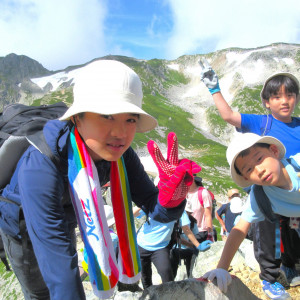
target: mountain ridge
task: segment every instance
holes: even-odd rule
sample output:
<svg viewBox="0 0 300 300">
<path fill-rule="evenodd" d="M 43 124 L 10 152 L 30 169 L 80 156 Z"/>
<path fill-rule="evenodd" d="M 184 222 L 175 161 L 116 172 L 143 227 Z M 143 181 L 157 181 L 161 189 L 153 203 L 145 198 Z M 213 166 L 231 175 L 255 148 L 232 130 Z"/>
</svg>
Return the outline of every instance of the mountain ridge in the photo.
<svg viewBox="0 0 300 300">
<path fill-rule="evenodd" d="M 197 161 L 202 167 L 202 176 L 206 179 L 206 183 L 222 196 L 228 188 L 235 187 L 231 180 L 225 154 L 226 147 L 235 129 L 223 121 L 215 107 L 211 96 L 207 89 L 200 79 L 201 69 L 198 60 L 205 58 L 209 61 L 219 77 L 220 85 L 223 95 L 234 110 L 249 113 L 269 113 L 262 107 L 259 94 L 265 79 L 276 71 L 289 71 L 299 78 L 300 72 L 300 45 L 279 43 L 251 49 L 231 48 L 205 54 L 185 55 L 173 60 L 165 60 L 157 59 L 145 60 L 121 56 L 110 55 L 92 60 L 105 59 L 114 59 L 124 63 L 136 71 L 143 83 L 143 108 L 158 120 L 159 125 L 156 129 L 144 134 L 137 133 L 133 145 L 140 156 L 147 156 L 146 142 L 150 139 L 155 140 L 165 152 L 167 132 L 174 131 L 178 136 L 181 155 Z M 0 82 L 0 108 L 5 104 L 13 102 L 19 102 L 32 105 L 47 104 L 62 101 L 70 105 L 72 101 L 72 88 L 78 74 L 89 62 L 76 66 L 69 66 L 63 70 L 53 71 L 38 69 L 46 72 L 46 76 L 28 76 L 18 83 L 9 83 L 17 89 L 3 87 L 3 81 Z M 298 107 L 294 114 L 299 117 L 300 111 Z M 9 98 L 4 96 L 9 94 Z"/>
</svg>

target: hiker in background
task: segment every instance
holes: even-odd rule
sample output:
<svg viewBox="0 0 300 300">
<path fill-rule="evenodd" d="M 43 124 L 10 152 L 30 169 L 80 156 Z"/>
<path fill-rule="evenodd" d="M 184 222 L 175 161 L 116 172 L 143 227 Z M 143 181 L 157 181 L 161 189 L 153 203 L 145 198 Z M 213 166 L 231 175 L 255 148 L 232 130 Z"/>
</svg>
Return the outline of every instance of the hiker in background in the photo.
<svg viewBox="0 0 300 300">
<path fill-rule="evenodd" d="M 221 236 L 223 241 L 225 241 L 231 230 L 235 224 L 235 221 L 237 217 L 241 214 L 242 210 L 242 201 L 240 197 L 240 193 L 238 189 L 230 189 L 227 194 L 228 198 L 228 203 L 223 204 L 216 212 L 215 215 L 221 226 L 223 230 L 223 234 Z"/>
<path fill-rule="evenodd" d="M 6 271 L 11 271 L 9 264 L 6 257 L 6 254 L 3 243 L 1 236 L 1 233 L 0 236 L 0 258 L 4 265 L 5 265 L 6 269 Z"/>
<path fill-rule="evenodd" d="M 152 278 L 152 263 L 154 264 L 163 283 L 174 281 L 174 277 L 170 255 L 170 250 L 177 241 L 172 241 L 172 236 L 174 225 L 178 222 L 172 221 L 168 223 L 162 223 L 149 217 L 148 218 L 138 231 L 137 238 L 138 247 L 141 260 L 142 272 L 142 276 L 141 280 L 144 289 L 153 285 Z M 199 251 L 206 251 L 210 246 L 211 241 L 205 241 L 201 244 L 195 239 L 194 241 Z M 187 215 L 183 213 L 177 226 L 188 226 L 189 222 Z M 138 216 L 142 212 L 140 208 L 134 206 L 134 216 Z"/>
<path fill-rule="evenodd" d="M 294 110 L 300 99 L 299 92 L 299 81 L 293 74 L 286 72 L 281 72 L 274 74 L 267 78 L 260 93 L 262 104 L 271 113 L 267 115 L 246 114 L 233 111 L 224 98 L 221 92 L 217 75 L 206 60 L 202 66 L 201 79 L 207 87 L 222 118 L 230 124 L 236 127 L 237 131 L 243 132 L 250 132 L 262 135 L 272 136 L 280 140 L 286 148 L 286 157 L 300 153 L 300 118 L 292 116 Z M 284 287 L 275 282 L 279 282 L 286 286 L 295 286 L 300 284 L 299 276 L 294 264 L 290 262 L 294 260 L 285 252 L 281 253 L 281 257 L 275 257 L 275 250 L 276 230 L 275 225 L 267 220 L 264 220 L 251 226 L 252 232 L 255 256 L 260 266 L 260 278 L 266 285 L 263 290 L 274 295 L 275 300 L 281 292 L 284 293 Z M 281 237 L 289 233 L 281 232 Z"/>
<path fill-rule="evenodd" d="M 60 163 L 58 168 L 50 158 L 31 145 L 21 157 L 10 181 L 3 190 L 1 196 L 15 201 L 21 204 L 22 210 L 16 205 L 0 201 L 0 225 L 4 243 L 12 267 L 20 282 L 25 299 L 61 299 L 68 300 L 85 299 L 84 291 L 80 278 L 76 248 L 71 238 L 78 223 L 88 256 L 90 270 L 89 275 L 95 295 L 102 298 L 110 298 L 119 279 L 130 284 L 140 279 L 140 264 L 131 209 L 131 201 L 135 202 L 152 218 L 167 223 L 180 217 L 184 209 L 187 188 L 192 180 L 192 174 L 201 170 L 200 166 L 186 159 L 178 161 L 178 142 L 175 133 L 168 134 L 169 161 L 162 161 L 158 147 L 153 141 L 149 141 L 148 148 L 160 170 L 160 184 L 158 190 L 147 175 L 137 155 L 130 146 L 134 138 L 136 132 L 146 132 L 156 127 L 157 120 L 142 110 L 142 84 L 137 74 L 123 63 L 110 60 L 97 60 L 85 66 L 77 76 L 73 91 L 74 99 L 73 103 L 60 120 L 52 120 L 46 123 L 43 130 L 44 137 L 53 154 L 58 157 Z M 105 217 L 101 189 L 110 179 L 113 208 L 115 216 L 120 251 L 117 262 Z M 19 218 L 24 213 L 28 235 L 20 235 Z M 63 194 L 69 195 L 70 190 L 72 201 Z M 166 187 L 163 191 L 160 186 Z"/>
<path fill-rule="evenodd" d="M 170 249 L 168 246 L 170 241 L 173 228 L 176 220 L 166 223 L 162 223 L 151 219 L 149 216 L 146 221 L 140 228 L 137 233 L 137 240 L 139 253 L 141 261 L 141 279 L 143 288 L 145 289 L 153 285 L 152 278 L 152 267 L 151 262 L 156 266 L 157 271 L 160 276 L 163 283 L 175 280 L 173 275 L 170 258 Z M 133 215 L 137 217 L 145 213 L 138 207 L 134 207 L 133 210 L 134 210 Z"/>
<path fill-rule="evenodd" d="M 193 212 L 192 215 L 197 221 L 197 225 L 199 232 L 196 236 L 197 239 L 200 243 L 208 239 L 213 242 L 217 240 L 216 234 L 214 234 L 212 219 L 212 207 L 213 209 L 212 197 L 210 193 L 207 189 L 203 187 L 202 178 L 194 175 L 194 180 L 192 184 L 189 189 L 187 196 L 187 201 Z"/>
<path fill-rule="evenodd" d="M 190 278 L 192 274 L 193 265 L 195 261 L 196 256 L 198 255 L 199 249 L 200 244 L 196 238 L 196 236 L 199 232 L 196 219 L 192 215 L 193 211 L 191 207 L 191 203 L 187 202 L 185 209 L 185 211 L 181 217 L 179 226 L 180 232 L 179 240 L 176 244 L 171 250 L 170 257 L 171 255 L 171 263 L 173 271 L 174 278 L 176 278 L 177 272 L 178 267 L 180 263 L 180 260 L 184 260 L 184 263 L 186 267 L 186 273 L 188 278 Z M 213 242 L 206 240 L 203 245 L 208 245 Z"/>
<path fill-rule="evenodd" d="M 216 269 L 206 273 L 203 277 L 212 280 L 216 277 L 220 289 L 226 292 L 227 288 L 231 281 L 231 277 L 227 270 L 235 253 L 246 236 L 250 227 L 251 223 L 259 222 L 267 218 L 278 226 L 283 226 L 282 219 L 277 214 L 287 217 L 300 217 L 300 205 L 299 201 L 300 197 L 300 152 L 289 159 L 284 158 L 285 152 L 285 147 L 278 139 L 268 136 L 261 136 L 251 133 L 244 133 L 236 136 L 229 145 L 226 154 L 230 168 L 231 176 L 235 183 L 242 187 L 247 187 L 252 185 L 251 190 L 244 209 L 238 223 L 231 231 L 228 237 L 220 260 Z M 282 240 L 285 251 L 293 254 L 295 259 L 299 259 L 300 253 L 293 250 L 298 249 L 300 244 L 299 229 L 294 230 L 294 237 L 285 235 Z M 279 286 L 277 290 L 278 294 L 276 299 L 288 299 L 290 295 Z M 275 296 L 267 288 L 264 292 L 271 298 Z M 275 251 L 280 253 L 280 240 L 278 240 Z M 267 282 L 262 282 L 263 287 L 268 286 Z M 293 238 L 294 245 L 291 244 L 290 238 Z"/>
</svg>

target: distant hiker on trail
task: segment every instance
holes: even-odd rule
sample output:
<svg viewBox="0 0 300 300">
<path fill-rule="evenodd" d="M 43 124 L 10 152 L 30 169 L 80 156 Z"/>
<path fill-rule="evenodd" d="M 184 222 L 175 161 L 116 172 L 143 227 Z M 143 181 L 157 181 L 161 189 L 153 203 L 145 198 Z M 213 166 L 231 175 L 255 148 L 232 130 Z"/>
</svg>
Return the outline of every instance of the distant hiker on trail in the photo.
<svg viewBox="0 0 300 300">
<path fill-rule="evenodd" d="M 220 289 L 226 292 L 228 286 L 231 282 L 231 276 L 227 271 L 234 255 L 243 240 L 246 236 L 250 227 L 251 223 L 259 222 L 267 218 L 278 226 L 285 230 L 289 225 L 283 217 L 280 217 L 276 214 L 289 218 L 291 217 L 300 219 L 300 153 L 287 159 L 284 157 L 286 151 L 284 146 L 278 139 L 268 136 L 261 136 L 251 133 L 243 133 L 236 136 L 229 145 L 226 154 L 230 168 L 231 176 L 235 183 L 244 188 L 252 185 L 250 193 L 238 224 L 232 229 L 228 237 L 220 260 L 216 269 L 206 273 L 203 277 L 212 280 L 216 277 Z M 300 258 L 300 254 L 297 250 L 300 244 L 300 230 L 299 227 L 294 231 L 294 235 L 289 236 L 285 235 L 282 240 L 284 249 L 289 253 L 295 255 L 296 260 Z M 280 288 L 277 290 L 278 294 L 276 299 L 284 299 L 289 298 L 289 294 Z M 270 283 L 262 282 L 262 285 L 268 297 L 275 299 L 269 288 Z M 280 239 L 277 239 L 276 251 L 280 252 Z M 292 239 L 295 244 L 290 244 Z"/>
<path fill-rule="evenodd" d="M 192 184 L 189 188 L 187 196 L 187 201 L 193 212 L 192 215 L 197 221 L 197 225 L 199 232 L 196 236 L 197 239 L 200 243 L 208 239 L 213 242 L 217 240 L 217 237 L 213 230 L 212 213 L 213 206 L 212 197 L 208 190 L 204 188 L 202 182 L 202 178 L 194 175 L 194 180 Z"/>
<path fill-rule="evenodd" d="M 292 116 L 294 110 L 300 99 L 299 92 L 299 81 L 295 76 L 288 72 L 279 72 L 272 75 L 266 80 L 260 93 L 262 104 L 271 113 L 267 115 L 246 114 L 233 111 L 224 98 L 220 89 L 218 77 L 207 61 L 199 64 L 202 66 L 201 79 L 207 87 L 223 120 L 236 127 L 237 131 L 244 132 L 250 132 L 262 135 L 272 136 L 280 140 L 286 148 L 286 157 L 300 153 L 300 118 Z M 285 293 L 284 287 L 280 283 L 284 284 L 284 286 L 295 286 L 300 284 L 300 278 L 295 266 L 295 258 L 291 257 L 285 252 L 281 253 L 281 257 L 275 257 L 275 242 L 278 228 L 276 232 L 275 224 L 265 220 L 259 223 L 255 223 L 252 231 L 255 257 L 260 265 L 260 279 L 264 282 L 268 283 L 262 290 L 268 290 L 276 300 L 280 293 Z M 293 234 L 294 229 L 290 228 L 281 232 L 281 236 Z"/>
<path fill-rule="evenodd" d="M 241 214 L 242 210 L 242 201 L 240 197 L 240 193 L 238 189 L 230 189 L 227 194 L 228 196 L 228 203 L 223 204 L 216 212 L 215 215 L 221 226 L 223 230 L 223 232 L 222 239 L 225 240 L 229 234 L 235 223 L 236 218 Z M 224 215 L 224 219 L 223 221 L 223 217 Z"/>
<path fill-rule="evenodd" d="M 174 226 L 182 227 L 186 226 L 190 223 L 187 215 L 184 211 L 178 223 L 175 221 L 164 223 L 148 218 L 138 231 L 137 236 L 137 241 L 141 260 L 142 272 L 141 280 L 144 289 L 153 285 L 152 280 L 152 263 L 154 264 L 161 278 L 163 284 L 170 281 L 174 281 L 174 265 L 172 266 L 170 255 L 170 251 L 176 241 L 172 241 L 172 234 Z M 201 244 L 195 239 L 194 241 L 197 246 L 198 251 L 204 251 L 210 248 L 211 241 L 205 241 Z M 135 206 L 133 215 L 138 216 L 141 209 Z"/>
<path fill-rule="evenodd" d="M 193 179 L 192 174 L 201 170 L 200 166 L 187 159 L 178 160 L 178 142 L 175 133 L 168 134 L 168 158 L 166 162 L 154 141 L 148 141 L 148 149 L 159 170 L 160 181 L 157 189 L 146 173 L 137 155 L 130 146 L 134 138 L 136 132 L 146 132 L 156 127 L 158 121 L 141 109 L 143 96 L 141 80 L 135 72 L 124 64 L 117 61 L 107 60 L 97 60 L 83 67 L 74 84 L 74 102 L 60 119 L 47 122 L 43 131 L 47 143 L 60 162 L 59 168 L 49 158 L 31 145 L 22 156 L 10 181 L 3 190 L 1 196 L 22 204 L 22 210 L 16 205 L 0 201 L 0 225 L 4 243 L 12 267 L 22 287 L 25 299 L 62 299 L 67 300 L 86 299 L 80 277 L 74 239 L 74 230 L 78 223 L 88 256 L 89 275 L 95 295 L 104 298 L 110 297 L 118 281 L 132 283 L 140 280 L 140 263 L 132 214 L 131 201 L 135 202 L 153 219 L 165 223 L 178 219 L 184 210 L 186 193 Z M 109 181 L 111 185 L 112 202 L 121 252 L 117 263 L 105 216 L 100 188 Z M 28 235 L 20 236 L 19 219 L 24 214 Z M 69 184 L 72 203 L 69 197 L 63 197 L 68 191 Z"/>
</svg>

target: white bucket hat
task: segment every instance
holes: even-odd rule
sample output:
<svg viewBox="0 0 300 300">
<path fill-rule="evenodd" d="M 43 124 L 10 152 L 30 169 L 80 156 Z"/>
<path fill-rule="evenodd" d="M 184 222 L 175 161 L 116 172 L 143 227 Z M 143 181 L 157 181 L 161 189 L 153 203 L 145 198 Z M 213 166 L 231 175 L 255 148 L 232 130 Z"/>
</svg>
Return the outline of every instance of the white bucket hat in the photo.
<svg viewBox="0 0 300 300">
<path fill-rule="evenodd" d="M 114 223 L 115 225 L 115 220 L 113 211 L 112 207 L 108 205 L 104 205 L 104 208 L 107 221 L 109 227 L 113 225 Z"/>
<path fill-rule="evenodd" d="M 231 199 L 230 204 L 230 209 L 232 213 L 239 213 L 243 211 L 243 203 L 240 197 L 235 197 Z"/>
<path fill-rule="evenodd" d="M 265 105 L 265 101 L 269 99 L 263 99 L 263 93 L 266 86 L 269 81 L 275 77 L 280 76 L 284 76 L 288 77 L 293 80 L 297 85 L 299 90 L 299 82 L 297 78 L 292 74 L 288 72 L 278 72 L 280 73 L 275 73 L 268 77 L 265 82 L 261 91 L 260 95 L 263 106 L 266 107 Z M 297 101 L 299 101 L 300 97 L 300 93 L 297 98 Z"/>
<path fill-rule="evenodd" d="M 242 187 L 247 187 L 252 185 L 240 175 L 236 171 L 234 165 L 236 159 L 239 154 L 243 151 L 249 148 L 255 144 L 258 143 L 274 144 L 278 147 L 279 151 L 279 159 L 282 159 L 284 157 L 286 150 L 283 144 L 277 139 L 273 137 L 269 136 L 260 136 L 256 134 L 252 133 L 236 133 L 235 136 L 228 146 L 226 153 L 227 160 L 230 166 L 231 176 L 235 183 Z"/>
<path fill-rule="evenodd" d="M 114 114 L 125 113 L 139 114 L 139 120 L 137 124 L 137 132 L 145 132 L 153 129 L 157 126 L 157 122 L 155 118 L 151 116 L 141 109 L 143 94 L 141 81 L 139 77 L 134 71 L 124 64 L 120 62 L 112 60 L 98 60 L 84 67 L 76 78 L 73 91 L 74 97 L 74 102 L 66 112 L 59 120 L 66 120 L 79 113 L 85 112 L 89 112 L 108 115 Z"/>
</svg>

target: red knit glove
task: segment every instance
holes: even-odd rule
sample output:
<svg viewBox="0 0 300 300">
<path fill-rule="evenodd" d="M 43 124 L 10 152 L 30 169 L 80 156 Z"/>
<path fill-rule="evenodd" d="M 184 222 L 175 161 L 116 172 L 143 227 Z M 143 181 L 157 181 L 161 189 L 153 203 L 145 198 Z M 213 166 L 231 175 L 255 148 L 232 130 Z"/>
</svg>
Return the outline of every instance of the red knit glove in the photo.
<svg viewBox="0 0 300 300">
<path fill-rule="evenodd" d="M 159 171 L 159 176 L 160 180 L 158 184 L 159 194 L 158 198 L 161 205 L 167 208 L 176 207 L 185 199 L 188 191 L 188 187 L 193 183 L 193 174 L 197 173 L 201 171 L 201 167 L 192 161 L 186 159 L 178 160 L 178 141 L 175 133 L 172 132 L 168 134 L 167 160 L 166 161 L 156 143 L 152 140 L 149 141 L 147 145 L 150 154 Z"/>
</svg>

